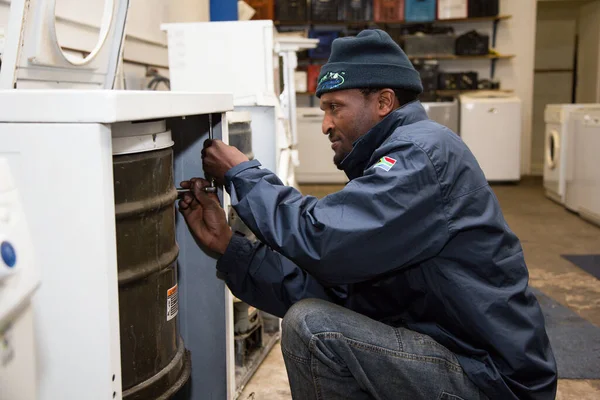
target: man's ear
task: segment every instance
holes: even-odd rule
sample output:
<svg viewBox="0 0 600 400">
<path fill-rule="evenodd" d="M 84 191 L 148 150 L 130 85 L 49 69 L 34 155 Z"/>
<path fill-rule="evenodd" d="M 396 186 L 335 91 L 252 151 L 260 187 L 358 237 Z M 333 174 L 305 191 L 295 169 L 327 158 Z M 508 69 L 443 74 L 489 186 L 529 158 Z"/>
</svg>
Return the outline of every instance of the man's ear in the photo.
<svg viewBox="0 0 600 400">
<path fill-rule="evenodd" d="M 394 91 L 391 89 L 384 89 L 379 92 L 378 101 L 378 113 L 380 117 L 384 117 L 394 110 L 395 102 L 396 97 Z"/>
</svg>

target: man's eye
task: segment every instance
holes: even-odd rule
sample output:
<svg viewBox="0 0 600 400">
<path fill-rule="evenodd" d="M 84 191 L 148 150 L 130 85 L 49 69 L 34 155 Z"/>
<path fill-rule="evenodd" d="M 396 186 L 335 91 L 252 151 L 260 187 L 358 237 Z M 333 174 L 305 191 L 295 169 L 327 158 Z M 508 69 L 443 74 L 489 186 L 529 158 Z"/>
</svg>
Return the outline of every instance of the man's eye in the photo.
<svg viewBox="0 0 600 400">
<path fill-rule="evenodd" d="M 330 110 L 333 111 L 334 111 L 339 107 L 335 104 L 331 104 L 330 106 Z"/>
</svg>

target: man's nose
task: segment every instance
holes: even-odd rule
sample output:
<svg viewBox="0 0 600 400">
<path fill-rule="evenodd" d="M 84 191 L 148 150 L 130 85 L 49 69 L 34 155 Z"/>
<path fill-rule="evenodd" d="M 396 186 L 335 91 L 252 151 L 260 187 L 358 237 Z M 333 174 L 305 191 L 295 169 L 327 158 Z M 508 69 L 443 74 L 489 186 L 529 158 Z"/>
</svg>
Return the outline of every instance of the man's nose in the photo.
<svg viewBox="0 0 600 400">
<path fill-rule="evenodd" d="M 331 132 L 329 131 L 333 131 L 334 127 L 331 117 L 326 114 L 324 115 L 322 126 L 322 132 L 323 134 L 327 135 Z"/>
</svg>

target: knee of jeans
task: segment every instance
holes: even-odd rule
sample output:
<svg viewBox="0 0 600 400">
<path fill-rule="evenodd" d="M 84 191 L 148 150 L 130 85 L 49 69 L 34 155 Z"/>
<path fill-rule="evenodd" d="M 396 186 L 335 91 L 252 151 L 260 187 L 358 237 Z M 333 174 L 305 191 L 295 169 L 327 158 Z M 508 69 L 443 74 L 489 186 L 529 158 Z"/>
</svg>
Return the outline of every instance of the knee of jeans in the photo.
<svg viewBox="0 0 600 400">
<path fill-rule="evenodd" d="M 307 343 L 312 335 L 312 329 L 327 305 L 327 301 L 316 299 L 303 299 L 292 306 L 285 315 L 282 322 L 282 345 L 294 341 L 300 340 Z"/>
</svg>

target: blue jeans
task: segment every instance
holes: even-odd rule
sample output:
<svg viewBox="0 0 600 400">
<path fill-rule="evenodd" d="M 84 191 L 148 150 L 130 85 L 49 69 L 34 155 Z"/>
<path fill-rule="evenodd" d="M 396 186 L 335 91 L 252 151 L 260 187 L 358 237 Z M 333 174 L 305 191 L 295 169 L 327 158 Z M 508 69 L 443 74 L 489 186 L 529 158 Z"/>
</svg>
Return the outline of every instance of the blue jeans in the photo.
<svg viewBox="0 0 600 400">
<path fill-rule="evenodd" d="M 454 354 L 428 336 L 403 328 L 394 328 L 342 307 L 321 300 L 307 299 L 297 303 L 288 311 L 283 320 L 281 345 L 293 398 L 299 400 L 322 399 L 425 399 L 478 400 L 487 398 L 465 375 Z"/>
</svg>

